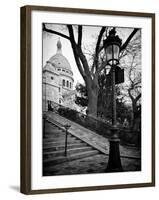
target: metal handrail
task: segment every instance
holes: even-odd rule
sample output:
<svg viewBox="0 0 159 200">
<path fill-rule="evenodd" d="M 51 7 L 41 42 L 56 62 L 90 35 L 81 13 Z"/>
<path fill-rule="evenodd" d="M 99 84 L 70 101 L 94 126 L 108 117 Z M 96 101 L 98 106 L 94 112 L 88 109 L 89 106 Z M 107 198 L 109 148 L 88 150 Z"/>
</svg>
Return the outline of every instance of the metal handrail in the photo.
<svg viewBox="0 0 159 200">
<path fill-rule="evenodd" d="M 101 135 L 106 138 L 110 138 L 111 136 L 111 131 L 110 131 L 112 127 L 111 122 L 110 124 L 102 120 L 95 118 L 89 116 L 77 111 L 64 106 L 52 101 L 48 101 L 48 110 L 57 113 L 62 116 L 67 118 L 72 121 L 77 123 L 82 126 L 91 130 L 94 131 L 100 135 Z M 132 135 L 134 134 L 136 138 L 135 141 L 132 141 L 131 136 L 130 136 L 133 131 L 133 130 L 126 128 L 122 127 L 118 127 L 119 134 L 120 140 L 121 138 L 121 143 L 128 145 L 133 145 L 140 146 L 140 137 L 138 133 L 136 132 L 135 131 Z M 71 115 L 69 113 L 70 111 Z"/>
</svg>

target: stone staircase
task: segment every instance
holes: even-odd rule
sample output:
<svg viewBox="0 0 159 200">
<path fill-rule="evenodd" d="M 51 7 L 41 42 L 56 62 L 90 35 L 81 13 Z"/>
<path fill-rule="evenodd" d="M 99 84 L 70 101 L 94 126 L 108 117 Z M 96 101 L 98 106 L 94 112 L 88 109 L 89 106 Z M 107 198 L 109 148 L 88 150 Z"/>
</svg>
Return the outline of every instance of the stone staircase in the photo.
<svg viewBox="0 0 159 200">
<path fill-rule="evenodd" d="M 64 129 L 56 124 L 55 122 L 55 124 L 52 122 L 46 121 L 45 137 L 43 139 L 43 174 L 44 176 L 48 174 L 52 167 L 56 167 L 55 166 L 60 164 L 61 163 L 66 163 L 72 161 L 94 156 L 102 153 L 85 142 L 74 136 L 69 133 L 68 132 L 67 153 L 67 157 L 65 154 L 65 140 L 66 134 Z"/>
</svg>

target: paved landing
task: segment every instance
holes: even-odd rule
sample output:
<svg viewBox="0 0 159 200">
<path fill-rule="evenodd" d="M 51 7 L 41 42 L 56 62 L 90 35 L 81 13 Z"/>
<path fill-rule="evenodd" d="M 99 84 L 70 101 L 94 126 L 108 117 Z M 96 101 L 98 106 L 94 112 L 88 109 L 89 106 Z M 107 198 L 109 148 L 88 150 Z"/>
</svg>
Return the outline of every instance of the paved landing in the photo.
<svg viewBox="0 0 159 200">
<path fill-rule="evenodd" d="M 96 155 L 94 156 L 81 159 L 72 161 L 70 162 L 60 164 L 49 168 L 47 173 L 45 174 L 46 176 L 57 175 L 67 175 L 72 174 L 70 175 L 77 174 L 83 174 L 104 173 L 108 162 L 108 156 L 102 155 L 102 154 L 100 155 Z M 140 171 L 140 162 L 138 161 L 134 162 L 134 160 L 125 158 L 122 158 L 121 160 L 124 171 Z"/>
</svg>

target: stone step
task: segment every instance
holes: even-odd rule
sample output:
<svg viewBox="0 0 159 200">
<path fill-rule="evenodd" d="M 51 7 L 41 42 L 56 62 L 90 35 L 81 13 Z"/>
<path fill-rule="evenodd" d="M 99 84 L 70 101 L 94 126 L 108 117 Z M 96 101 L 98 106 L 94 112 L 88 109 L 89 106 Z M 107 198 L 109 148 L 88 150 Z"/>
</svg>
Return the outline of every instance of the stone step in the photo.
<svg viewBox="0 0 159 200">
<path fill-rule="evenodd" d="M 51 166 L 57 164 L 69 161 L 80 159 L 85 157 L 89 157 L 100 153 L 99 152 L 98 150 L 89 150 L 91 151 L 82 152 L 71 155 L 65 156 L 61 156 L 54 158 L 50 158 L 42 160 L 44 161 L 43 163 L 45 168 L 46 167 Z"/>
<path fill-rule="evenodd" d="M 45 138 L 44 137 L 43 142 L 44 144 L 52 142 L 58 142 L 65 141 L 65 135 L 61 136 L 55 137 Z M 68 143 L 69 141 L 80 140 L 77 138 L 72 136 L 68 136 L 67 139 Z"/>
<path fill-rule="evenodd" d="M 56 128 L 52 127 L 51 130 L 46 131 L 45 134 L 45 135 L 49 135 L 56 134 L 56 135 L 61 134 L 65 134 L 65 131 L 61 130 L 62 129 L 58 130 Z"/>
<path fill-rule="evenodd" d="M 59 150 L 50 152 L 46 151 L 43 153 L 43 158 L 45 159 L 49 158 L 53 158 L 57 156 L 61 156 L 65 155 L 65 149 L 61 150 Z M 84 146 L 84 147 L 69 149 L 67 149 L 67 155 L 72 155 L 76 153 L 84 152 L 92 150 L 92 147 L 88 146 Z"/>
<path fill-rule="evenodd" d="M 59 150 L 64 150 L 65 146 L 63 145 L 65 144 L 61 145 L 55 146 L 57 145 L 54 146 L 50 145 L 44 146 L 44 149 L 43 147 L 44 151 L 45 151 L 49 152 Z M 88 146 L 88 144 L 81 141 L 78 143 L 68 144 L 67 147 L 67 149 L 70 149 L 83 147 Z"/>
<path fill-rule="evenodd" d="M 61 131 L 65 131 L 63 130 L 59 127 L 51 123 L 47 122 L 46 132 L 49 132 L 50 128 L 50 127 L 54 129 L 54 130 Z"/>
<path fill-rule="evenodd" d="M 51 131 L 46 132 L 45 136 L 51 136 L 54 135 L 57 136 L 62 134 L 62 135 L 65 135 L 65 131 L 62 131 L 62 130 L 53 130 L 53 127 Z M 53 130 L 53 131 L 52 130 Z"/>
<path fill-rule="evenodd" d="M 65 140 L 61 140 L 63 141 L 51 141 L 43 144 L 44 149 L 46 147 L 56 147 L 60 146 L 65 145 Z M 67 142 L 68 146 L 70 144 L 78 143 L 82 143 L 82 141 L 75 138 L 76 139 L 71 140 L 68 140 L 68 144 Z"/>
</svg>

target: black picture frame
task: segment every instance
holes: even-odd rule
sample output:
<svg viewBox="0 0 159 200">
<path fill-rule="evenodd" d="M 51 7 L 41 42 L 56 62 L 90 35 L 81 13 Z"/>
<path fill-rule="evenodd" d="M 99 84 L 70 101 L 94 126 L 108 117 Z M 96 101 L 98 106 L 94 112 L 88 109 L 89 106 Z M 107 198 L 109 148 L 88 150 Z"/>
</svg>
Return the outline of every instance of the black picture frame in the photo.
<svg viewBox="0 0 159 200">
<path fill-rule="evenodd" d="M 21 184 L 20 189 L 22 193 L 27 194 L 35 194 L 54 193 L 65 192 L 88 191 L 99 190 L 114 189 L 129 188 L 146 187 L 150 187 L 155 186 L 155 14 L 151 13 L 127 12 L 120 11 L 102 10 L 81 9 L 75 8 L 64 8 L 41 6 L 25 6 L 21 8 Z M 31 100 L 31 91 L 32 87 L 31 76 L 32 76 L 31 71 L 31 47 L 32 43 L 31 32 L 31 23 L 32 18 L 31 15 L 32 11 L 46 11 L 51 12 L 74 13 L 80 13 L 82 14 L 86 13 L 90 15 L 94 14 L 99 15 L 106 15 L 138 17 L 144 17 L 152 19 L 152 31 L 151 29 L 152 37 L 151 41 L 152 43 L 152 61 L 151 65 L 152 69 L 152 82 L 151 86 L 152 90 L 152 106 L 151 104 L 152 112 L 152 134 L 151 132 L 152 144 L 153 144 L 151 148 L 152 155 L 151 168 L 151 182 L 147 183 L 123 184 L 94 186 L 69 188 L 58 188 L 33 190 L 31 186 L 31 153 L 31 134 L 32 118 L 31 113 L 32 109 Z"/>
</svg>

